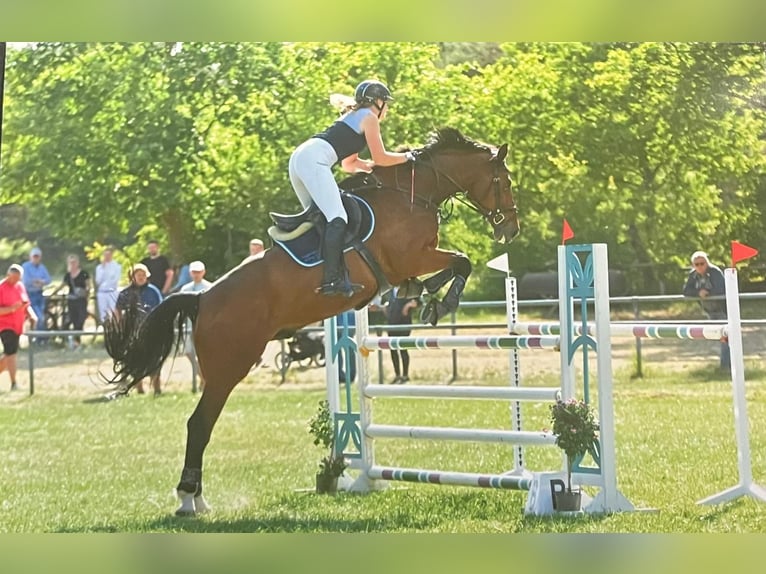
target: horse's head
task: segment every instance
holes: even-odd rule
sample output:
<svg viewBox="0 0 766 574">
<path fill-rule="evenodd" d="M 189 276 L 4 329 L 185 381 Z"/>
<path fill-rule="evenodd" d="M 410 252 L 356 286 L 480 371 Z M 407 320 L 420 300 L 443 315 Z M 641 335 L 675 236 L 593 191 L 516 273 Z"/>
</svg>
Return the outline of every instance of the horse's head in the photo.
<svg viewBox="0 0 766 574">
<path fill-rule="evenodd" d="M 508 144 L 504 144 L 494 151 L 489 161 L 491 174 L 491 182 L 478 183 L 473 190 L 469 190 L 468 196 L 478 207 L 483 208 L 483 215 L 493 228 L 495 240 L 501 243 L 509 243 L 519 234 L 520 228 L 518 217 L 518 211 L 512 191 L 512 181 L 504 160 L 508 151 Z M 487 180 L 487 175 L 482 175 L 483 179 Z"/>
<path fill-rule="evenodd" d="M 437 182 L 443 178 L 439 185 L 444 199 L 454 196 L 468 205 L 483 216 L 493 228 L 494 239 L 501 243 L 509 243 L 518 235 L 520 228 L 517 208 L 513 194 L 510 174 L 505 164 L 508 148 L 507 144 L 497 147 L 480 144 L 464 137 L 459 131 L 451 128 L 443 128 L 437 132 L 430 142 L 422 151 L 425 157 L 424 161 L 432 163 L 437 176 Z"/>
</svg>

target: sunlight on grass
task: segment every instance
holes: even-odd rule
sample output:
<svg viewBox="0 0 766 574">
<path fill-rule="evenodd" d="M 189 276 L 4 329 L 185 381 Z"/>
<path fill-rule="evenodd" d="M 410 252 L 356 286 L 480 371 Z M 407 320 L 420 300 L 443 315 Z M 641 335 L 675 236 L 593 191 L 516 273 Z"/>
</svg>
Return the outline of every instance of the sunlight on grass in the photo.
<svg viewBox="0 0 766 574">
<path fill-rule="evenodd" d="M 642 532 L 765 532 L 766 520 L 762 505 L 746 499 L 719 508 L 698 506 L 695 501 L 738 483 L 730 382 L 703 369 L 666 370 L 654 364 L 641 380 L 631 379 L 629 369 L 617 371 L 615 397 L 619 488 L 635 505 L 658 511 L 574 519 L 524 517 L 525 493 L 424 485 L 394 484 L 387 491 L 366 495 L 317 496 L 311 492 L 316 465 L 321 455 L 308 436 L 307 423 L 324 391 L 289 390 L 269 391 L 250 385 L 237 388 L 221 416 L 206 453 L 204 487 L 215 512 L 201 518 L 183 519 L 171 515 L 177 504 L 173 493 L 183 462 L 187 418 L 198 400 L 187 393 L 170 393 L 156 400 L 142 395 L 108 403 L 69 396 L 36 396 L 12 402 L 0 395 L 0 424 L 6 431 L 0 439 L 4 462 L 0 470 L 0 484 L 7 485 L 0 496 L 1 532 Z M 513 467 L 511 448 L 488 444 L 388 441 L 380 441 L 375 455 L 382 464 L 479 472 L 502 472 Z M 376 420 L 389 423 L 487 428 L 509 428 L 509 404 L 488 402 L 381 399 L 375 403 Z M 756 363 L 748 365 L 748 408 L 751 421 L 766 420 L 765 370 Z M 766 432 L 761 424 L 750 424 L 755 480 L 766 483 Z M 525 451 L 527 467 L 533 470 L 557 469 L 561 463 L 559 450 L 536 447 Z M 532 430 L 550 427 L 547 405 L 530 403 L 523 408 L 524 427 Z M 556 376 L 539 374 L 526 380 L 527 385 L 557 385 Z M 489 370 L 483 384 L 504 384 L 503 372 Z"/>
</svg>

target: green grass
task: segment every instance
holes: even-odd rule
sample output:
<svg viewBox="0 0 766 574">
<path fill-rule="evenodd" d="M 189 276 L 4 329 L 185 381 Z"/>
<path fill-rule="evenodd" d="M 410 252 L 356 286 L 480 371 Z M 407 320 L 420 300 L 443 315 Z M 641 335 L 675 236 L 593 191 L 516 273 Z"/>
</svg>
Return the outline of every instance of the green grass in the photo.
<svg viewBox="0 0 766 574">
<path fill-rule="evenodd" d="M 636 505 L 657 511 L 574 518 L 533 518 L 522 515 L 526 493 L 394 483 L 388 491 L 365 495 L 318 496 L 309 492 L 320 452 L 307 433 L 307 423 L 324 393 L 318 390 L 265 389 L 243 384 L 233 394 L 216 427 L 205 460 L 205 492 L 215 512 L 201 518 L 176 518 L 174 490 L 182 466 L 187 419 L 197 400 L 188 393 L 170 393 L 158 399 L 138 395 L 109 403 L 90 398 L 39 394 L 27 399 L 0 393 L 0 454 L 0 532 L 454 532 L 477 533 L 514 532 L 766 532 L 764 505 L 745 499 L 720 507 L 697 506 L 695 501 L 738 483 L 730 382 L 705 370 L 666 371 L 655 365 L 648 367 L 644 380 L 631 380 L 629 371 L 616 373 L 617 464 L 619 489 Z M 376 456 L 381 463 L 424 468 L 496 472 L 511 468 L 510 447 L 483 444 L 380 441 Z M 508 405 L 474 401 L 418 401 L 378 400 L 375 410 L 376 421 L 495 428 L 507 426 Z M 748 364 L 747 391 L 755 481 L 766 485 L 766 430 L 758 421 L 766 420 L 765 370 L 758 364 Z M 556 469 L 562 460 L 556 449 L 530 448 L 527 452 L 527 466 L 534 470 Z M 547 406 L 529 403 L 524 410 L 525 429 L 549 427 Z M 541 377 L 531 384 L 556 384 Z M 502 378 L 489 377 L 489 383 L 502 384 Z"/>
</svg>

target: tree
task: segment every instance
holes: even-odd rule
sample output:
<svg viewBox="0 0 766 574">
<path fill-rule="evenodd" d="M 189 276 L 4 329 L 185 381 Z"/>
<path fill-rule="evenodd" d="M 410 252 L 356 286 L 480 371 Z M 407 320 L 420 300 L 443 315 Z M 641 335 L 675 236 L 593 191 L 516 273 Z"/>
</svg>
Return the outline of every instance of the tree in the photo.
<svg viewBox="0 0 766 574">
<path fill-rule="evenodd" d="M 720 261 L 731 237 L 765 250 L 762 215 L 766 204 L 763 140 L 766 133 L 763 47 L 755 44 L 562 43 L 502 44 L 368 43 L 171 43 L 107 44 L 42 43 L 8 53 L 4 170 L 0 174 L 0 204 L 15 202 L 29 210 L 29 220 L 72 242 L 132 244 L 147 233 L 158 233 L 176 261 L 205 258 L 212 273 L 219 273 L 239 262 L 246 252 L 248 238 L 267 233 L 270 210 L 287 212 L 299 209 L 287 177 L 287 162 L 293 148 L 337 117 L 327 98 L 333 92 L 351 93 L 360 80 L 377 77 L 391 86 L 396 99 L 383 131 L 386 147 L 421 146 L 436 127 L 453 126 L 475 140 L 511 145 L 507 161 L 514 181 L 523 232 L 509 248 L 493 244 L 485 220 L 457 206 L 454 217 L 442 227 L 442 245 L 467 252 L 476 264 L 468 295 L 499 295 L 501 283 L 483 274 L 483 262 L 508 248 L 515 273 L 553 269 L 564 216 L 574 228 L 577 242 L 607 242 L 613 268 L 657 269 L 654 274 L 632 273 L 635 290 L 653 288 L 659 280 L 674 281 L 689 252 L 703 246 Z"/>
</svg>

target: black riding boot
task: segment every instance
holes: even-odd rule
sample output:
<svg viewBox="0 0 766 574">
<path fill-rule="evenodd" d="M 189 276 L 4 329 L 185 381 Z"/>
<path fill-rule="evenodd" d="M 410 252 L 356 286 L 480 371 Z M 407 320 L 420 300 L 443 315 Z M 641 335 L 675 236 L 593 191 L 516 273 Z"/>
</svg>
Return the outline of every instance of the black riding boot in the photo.
<svg viewBox="0 0 766 574">
<path fill-rule="evenodd" d="M 324 272 L 323 281 L 317 292 L 330 296 L 339 295 L 347 297 L 352 297 L 354 293 L 362 290 L 364 286 L 351 283 L 344 264 L 343 243 L 347 223 L 340 218 L 336 218 L 326 224 L 322 252 L 324 263 Z"/>
</svg>

